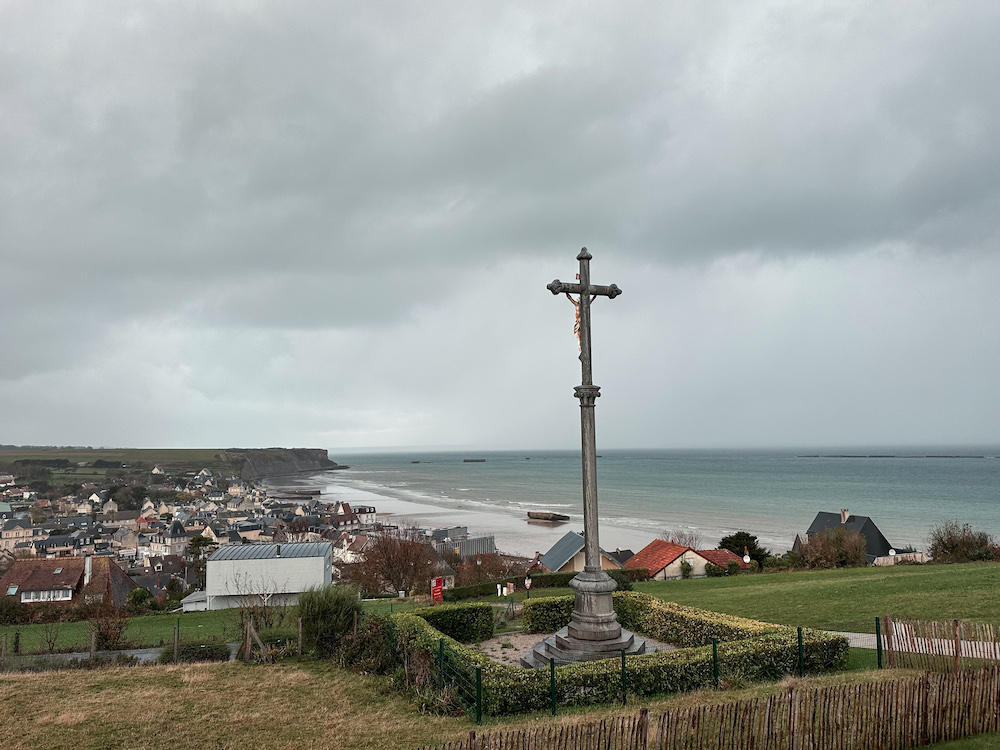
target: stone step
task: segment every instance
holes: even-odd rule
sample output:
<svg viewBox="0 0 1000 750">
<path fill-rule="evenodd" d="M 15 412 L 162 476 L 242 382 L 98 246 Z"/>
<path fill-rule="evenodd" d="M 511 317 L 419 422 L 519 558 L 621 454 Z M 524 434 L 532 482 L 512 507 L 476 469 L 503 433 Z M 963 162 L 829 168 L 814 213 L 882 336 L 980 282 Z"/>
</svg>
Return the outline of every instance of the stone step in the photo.
<svg viewBox="0 0 1000 750">
<path fill-rule="evenodd" d="M 550 659 L 554 659 L 557 665 L 562 665 L 618 657 L 623 649 L 629 655 L 638 655 L 655 652 L 655 648 L 647 646 L 645 640 L 625 630 L 621 637 L 608 642 L 593 642 L 577 640 L 567 636 L 564 628 L 554 635 L 546 638 L 521 656 L 521 665 L 527 668 L 536 668 L 548 666 Z"/>
</svg>

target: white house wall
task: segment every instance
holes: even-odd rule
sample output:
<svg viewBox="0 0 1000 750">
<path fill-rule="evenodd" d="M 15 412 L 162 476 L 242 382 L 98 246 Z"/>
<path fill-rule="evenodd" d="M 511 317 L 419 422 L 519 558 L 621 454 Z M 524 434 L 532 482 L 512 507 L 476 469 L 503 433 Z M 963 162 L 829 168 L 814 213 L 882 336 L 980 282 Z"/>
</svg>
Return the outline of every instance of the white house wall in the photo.
<svg viewBox="0 0 1000 750">
<path fill-rule="evenodd" d="M 208 561 L 206 575 L 206 591 L 210 609 L 220 609 L 238 605 L 240 598 L 250 595 L 293 595 L 297 601 L 297 594 L 313 587 L 322 587 L 331 583 L 332 577 L 331 559 L 327 556 L 306 557 Z M 276 596 L 273 598 L 288 601 L 286 596 Z"/>
</svg>

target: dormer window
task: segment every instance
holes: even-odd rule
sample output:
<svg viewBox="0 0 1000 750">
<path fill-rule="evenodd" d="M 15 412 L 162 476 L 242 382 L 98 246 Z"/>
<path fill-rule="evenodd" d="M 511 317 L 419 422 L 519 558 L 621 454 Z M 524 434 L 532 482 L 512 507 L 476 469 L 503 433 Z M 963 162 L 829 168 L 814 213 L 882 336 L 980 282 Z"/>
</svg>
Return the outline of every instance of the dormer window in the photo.
<svg viewBox="0 0 1000 750">
<path fill-rule="evenodd" d="M 18 585 L 10 585 L 7 590 L 7 594 L 8 596 L 12 596 L 16 594 L 18 589 Z"/>
<path fill-rule="evenodd" d="M 57 568 L 53 571 L 53 575 L 56 575 L 62 572 L 64 568 L 60 567 L 58 568 Z"/>
</svg>

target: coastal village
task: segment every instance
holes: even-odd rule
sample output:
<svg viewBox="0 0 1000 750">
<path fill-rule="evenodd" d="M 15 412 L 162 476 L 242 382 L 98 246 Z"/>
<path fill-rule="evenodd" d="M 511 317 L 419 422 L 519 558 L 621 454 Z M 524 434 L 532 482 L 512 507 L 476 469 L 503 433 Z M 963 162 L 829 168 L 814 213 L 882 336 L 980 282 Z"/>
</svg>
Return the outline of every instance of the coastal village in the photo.
<svg viewBox="0 0 1000 750">
<path fill-rule="evenodd" d="M 443 589 L 469 583 L 471 570 L 481 579 L 483 559 L 499 561 L 503 573 L 566 573 L 584 570 L 585 537 L 579 532 L 567 530 L 551 547 L 530 559 L 499 554 L 493 536 L 470 534 L 468 528 L 400 529 L 374 507 L 324 499 L 319 490 L 265 487 L 234 475 L 216 476 L 209 468 L 178 473 L 156 464 L 130 510 L 114 499 L 115 482 L 82 484 L 76 493 L 56 499 L 41 497 L 12 474 L 0 474 L 0 572 L 5 571 L 3 595 L 24 603 L 73 602 L 90 583 L 93 557 L 102 560 L 99 570 L 115 570 L 117 579 L 126 582 L 119 601 L 133 588 L 143 588 L 162 606 L 170 600 L 186 612 L 235 606 L 239 597 L 280 595 L 292 604 L 300 592 L 338 580 L 352 580 L 351 569 L 364 561 L 368 550 L 382 535 L 416 537 L 426 550 L 427 564 L 422 576 L 408 581 L 413 591 L 382 590 L 369 593 L 427 594 L 437 579 Z M 647 570 L 652 581 L 744 573 L 757 563 L 731 549 L 701 548 L 672 539 L 654 539 L 642 550 L 600 550 L 603 570 Z M 919 553 L 898 556 L 870 518 L 853 516 L 845 509 L 839 514 L 820 512 L 801 540 L 797 536 L 792 550 L 801 551 L 802 541 L 840 526 L 865 535 L 867 564 L 883 565 L 927 559 Z M 50 571 L 54 560 L 64 560 L 77 576 L 54 587 L 48 575 L 33 575 L 38 570 Z M 312 567 L 288 569 L 288 560 L 295 556 L 317 558 Z M 561 516 L 548 523 L 556 527 L 568 518 Z"/>
</svg>

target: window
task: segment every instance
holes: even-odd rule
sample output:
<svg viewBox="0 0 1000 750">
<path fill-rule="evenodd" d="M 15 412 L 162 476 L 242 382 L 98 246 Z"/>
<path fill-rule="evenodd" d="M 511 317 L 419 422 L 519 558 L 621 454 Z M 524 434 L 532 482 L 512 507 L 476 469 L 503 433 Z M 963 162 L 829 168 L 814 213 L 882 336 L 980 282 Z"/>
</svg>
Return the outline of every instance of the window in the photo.
<svg viewBox="0 0 1000 750">
<path fill-rule="evenodd" d="M 18 589 L 17 585 L 8 586 L 7 593 L 8 596 L 12 596 L 16 594 Z"/>
<path fill-rule="evenodd" d="M 62 566 L 58 568 L 56 568 L 53 572 L 54 575 L 61 573 L 63 570 Z"/>
</svg>

